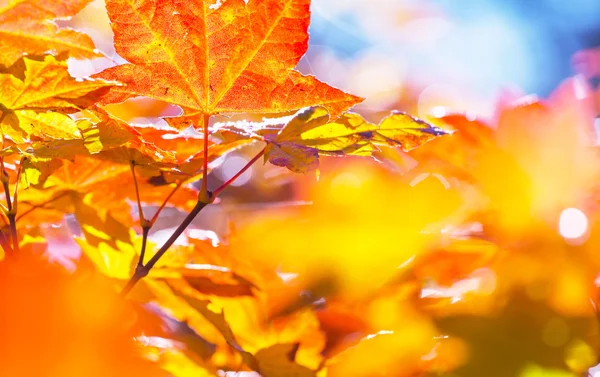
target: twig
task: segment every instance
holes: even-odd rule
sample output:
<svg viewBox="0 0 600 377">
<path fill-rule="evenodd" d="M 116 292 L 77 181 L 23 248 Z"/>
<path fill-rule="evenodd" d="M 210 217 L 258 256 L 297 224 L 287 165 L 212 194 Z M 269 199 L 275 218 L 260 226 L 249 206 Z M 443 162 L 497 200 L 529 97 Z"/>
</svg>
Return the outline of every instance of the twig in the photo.
<svg viewBox="0 0 600 377">
<path fill-rule="evenodd" d="M 134 161 L 131 161 L 130 164 L 131 171 L 134 183 L 137 202 L 138 208 L 138 214 L 140 219 L 140 223 L 143 228 L 144 226 L 144 222 L 145 224 L 146 220 L 143 214 L 143 211 L 141 203 L 139 189 L 135 172 L 135 165 Z"/>
<path fill-rule="evenodd" d="M 121 292 L 121 296 L 125 297 L 141 279 L 148 275 L 150 271 L 160 259 L 185 230 L 204 207 L 213 202 L 217 195 L 219 194 L 257 161 L 264 154 L 266 146 L 254 157 L 237 173 L 230 179 L 213 192 L 208 191 L 207 186 L 208 164 L 208 123 L 210 116 L 204 115 L 204 166 L 202 188 L 197 203 L 191 211 L 163 245 L 146 264 L 143 264 L 143 255 L 145 251 L 145 241 L 147 237 L 147 232 L 143 233 L 143 238 L 142 254 L 134 273 Z M 155 220 L 156 214 L 151 223 Z M 166 199 L 168 200 L 173 193 Z M 173 192 L 179 187 L 178 185 Z M 163 208 L 164 204 L 159 209 Z"/>
<path fill-rule="evenodd" d="M 13 249 L 18 252 L 19 250 L 19 244 L 16 225 L 16 218 L 18 203 L 18 193 L 19 183 L 21 176 L 23 162 L 26 158 L 22 158 L 19 164 L 17 175 L 17 179 L 15 184 L 12 204 L 12 208 L 9 209 L 7 216 L 9 220 L 11 231 L 11 236 L 13 240 Z M 5 187 L 6 191 L 8 187 L 8 182 Z"/>
<path fill-rule="evenodd" d="M 147 243 L 148 235 L 149 231 L 153 224 L 147 220 L 144 215 L 140 197 L 139 189 L 135 172 L 135 161 L 130 162 L 131 171 L 133 178 L 138 208 L 138 213 L 142 230 L 142 244 L 141 249 L 136 268 L 136 270 L 139 268 L 143 268 L 143 264 Z"/>
<path fill-rule="evenodd" d="M 226 182 L 212 192 L 213 197 L 217 197 L 221 192 L 238 178 L 248 169 L 260 158 L 264 155 L 265 150 L 266 146 L 255 156 L 237 173 Z"/>
<path fill-rule="evenodd" d="M 149 272 L 158 261 L 178 238 L 203 208 L 209 204 L 208 202 L 204 202 L 199 200 L 195 206 L 173 233 L 171 236 L 156 253 L 145 265 L 138 265 L 135 270 L 134 274 L 130 279 L 122 290 L 121 294 L 124 298 L 137 283 L 141 279 L 148 275 Z"/>
<path fill-rule="evenodd" d="M 143 265 L 145 254 L 147 244 L 147 240 L 150 228 L 151 227 L 147 226 L 142 228 L 142 245 L 139 258 L 138 257 L 138 262 L 136 268 L 136 269 L 142 267 L 143 269 Z"/>
<path fill-rule="evenodd" d="M 11 199 L 8 174 L 6 172 L 4 165 L 4 160 L 2 156 L 0 156 L 0 163 L 1 175 L 0 179 L 2 182 L 5 194 L 7 206 L 6 217 L 8 218 L 11 232 L 11 236 L 13 245 L 13 250 L 17 251 L 19 250 L 17 230 L 16 227 L 16 208 L 13 208 L 13 203 Z M 21 165 L 20 163 L 19 168 L 20 170 Z M 19 174 L 20 177 L 20 171 Z"/>
<path fill-rule="evenodd" d="M 182 185 L 185 181 L 179 181 L 181 182 L 177 182 L 176 186 L 174 188 L 171 192 L 163 202 L 154 215 L 150 221 L 151 227 L 155 223 L 159 215 L 166 205 L 171 198 L 175 193 Z"/>
</svg>

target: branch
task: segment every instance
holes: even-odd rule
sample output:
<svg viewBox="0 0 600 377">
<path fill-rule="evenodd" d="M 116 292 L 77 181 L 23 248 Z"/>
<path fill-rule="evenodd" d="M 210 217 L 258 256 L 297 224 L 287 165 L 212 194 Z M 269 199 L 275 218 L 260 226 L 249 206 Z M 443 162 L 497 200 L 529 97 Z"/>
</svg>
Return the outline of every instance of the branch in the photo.
<svg viewBox="0 0 600 377">
<path fill-rule="evenodd" d="M 221 192 L 238 178 L 256 162 L 259 158 L 263 156 L 265 151 L 266 147 L 265 147 L 255 156 L 237 173 L 226 182 L 212 192 L 212 197 L 217 197 Z"/>
<path fill-rule="evenodd" d="M 17 232 L 16 225 L 16 201 L 14 208 L 11 198 L 9 183 L 9 178 L 4 167 L 3 157 L 0 157 L 0 163 L 1 175 L 0 179 L 2 182 L 5 194 L 7 206 L 6 217 L 8 218 L 11 232 L 11 236 L 13 245 L 13 251 L 19 251 L 19 245 Z M 19 168 L 18 177 L 20 177 L 20 170 L 22 164 L 19 164 Z M 16 185 L 15 189 L 18 187 Z"/>
<path fill-rule="evenodd" d="M 13 252 L 13 250 L 11 246 L 10 247 L 10 243 L 3 231 L 0 231 L 0 245 L 3 249 L 5 253 L 5 255 L 7 255 Z"/>
<path fill-rule="evenodd" d="M 159 215 L 166 205 L 171 198 L 175 193 L 182 185 L 185 181 L 180 181 L 182 182 L 177 182 L 176 186 L 174 188 L 171 192 L 163 202 L 154 215 L 150 221 L 150 225 L 153 226 L 157 219 Z"/>
<path fill-rule="evenodd" d="M 138 257 L 138 262 L 136 268 L 141 268 L 145 267 L 143 265 L 145 254 L 147 244 L 147 240 L 150 228 L 149 226 L 146 226 L 142 228 L 142 245 L 139 258 Z"/>
<path fill-rule="evenodd" d="M 146 221 L 144 216 L 140 198 L 139 189 L 135 172 L 135 162 L 131 160 L 130 165 L 131 171 L 134 183 L 135 189 L 136 197 L 138 208 L 138 212 L 141 226 L 144 227 L 144 224 Z"/>
<path fill-rule="evenodd" d="M 173 233 L 171 236 L 156 253 L 145 265 L 138 265 L 133 275 L 122 290 L 121 294 L 124 298 L 137 283 L 143 278 L 148 275 L 149 272 L 158 261 L 178 238 L 203 208 L 210 203 L 199 200 L 195 206 Z"/>
<path fill-rule="evenodd" d="M 211 115 L 204 115 L 204 161 L 203 180 L 200 194 L 197 203 L 191 211 L 173 233 L 170 237 L 145 265 L 143 262 L 143 255 L 145 252 L 145 245 L 147 237 L 147 232 L 144 227 L 142 252 L 134 273 L 121 292 L 121 296 L 125 298 L 139 281 L 148 275 L 150 271 L 160 259 L 185 230 L 204 207 L 213 202 L 217 195 L 220 193 L 256 162 L 264 154 L 266 146 L 237 173 L 230 179 L 213 192 L 208 191 L 207 186 L 208 164 L 208 123 Z M 180 187 L 180 182 L 166 200 Z M 151 225 L 156 219 L 156 214 L 150 223 Z M 164 203 L 159 209 L 159 211 L 164 207 Z"/>
<path fill-rule="evenodd" d="M 148 235 L 149 231 L 153 224 L 146 219 L 143 213 L 143 209 L 141 203 L 139 189 L 135 172 L 135 162 L 131 160 L 130 165 L 131 171 L 134 183 L 137 202 L 138 208 L 138 213 L 142 230 L 142 244 L 140 253 L 136 267 L 136 271 L 139 268 L 143 268 L 143 263 L 145 255 L 147 244 Z"/>
</svg>

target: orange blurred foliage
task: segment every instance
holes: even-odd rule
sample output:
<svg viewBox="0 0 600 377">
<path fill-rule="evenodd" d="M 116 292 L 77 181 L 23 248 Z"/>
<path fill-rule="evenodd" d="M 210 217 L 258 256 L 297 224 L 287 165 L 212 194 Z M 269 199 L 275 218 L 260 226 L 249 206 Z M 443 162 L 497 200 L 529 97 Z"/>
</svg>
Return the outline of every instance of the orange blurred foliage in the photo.
<svg viewBox="0 0 600 377">
<path fill-rule="evenodd" d="M 0 374 L 7 376 L 38 376 L 61 377 L 100 376 L 165 376 L 153 364 L 141 357 L 141 348 L 133 342 L 132 326 L 137 320 L 133 308 L 116 294 L 112 285 L 104 278 L 92 272 L 71 274 L 61 268 L 29 254 L 23 249 L 23 254 L 16 258 L 8 258 L 0 263 L 0 344 Z"/>
</svg>

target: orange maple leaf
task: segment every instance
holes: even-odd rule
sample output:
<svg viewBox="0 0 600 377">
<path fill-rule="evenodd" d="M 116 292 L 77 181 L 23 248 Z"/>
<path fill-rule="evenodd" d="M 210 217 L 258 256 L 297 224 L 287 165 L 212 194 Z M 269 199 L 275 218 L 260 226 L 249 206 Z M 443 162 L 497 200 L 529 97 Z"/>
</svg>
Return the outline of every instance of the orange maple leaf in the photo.
<svg viewBox="0 0 600 377">
<path fill-rule="evenodd" d="M 28 0 L 0 0 L 0 66 L 9 66 L 25 55 L 40 55 L 50 52 L 57 54 L 66 53 L 73 58 L 92 58 L 102 56 L 95 48 L 93 43 L 89 36 L 67 28 L 59 28 L 52 20 L 69 18 L 77 13 L 87 5 L 91 0 L 72 0 L 50 1 Z"/>
<path fill-rule="evenodd" d="M 89 107 L 105 93 L 108 87 L 115 85 L 115 83 L 99 80 L 79 80 L 72 77 L 68 71 L 67 63 L 47 54 L 46 56 L 33 58 L 27 57 L 20 59 L 6 69 L 0 69 L 0 86 L 3 90 L 0 94 L 0 128 L 3 134 L 18 143 L 24 143 L 31 136 L 44 139 L 74 139 L 81 136 L 74 121 L 65 114 L 73 113 Z"/>
<path fill-rule="evenodd" d="M 201 123 L 201 115 L 237 112 L 274 113 L 290 111 L 313 105 L 323 105 L 335 117 L 362 100 L 319 81 L 315 77 L 303 75 L 293 68 L 308 49 L 309 0 L 270 0 L 245 2 L 241 0 L 231 0 L 217 4 L 207 0 L 176 2 L 163 0 L 130 2 L 126 0 L 107 0 L 107 8 L 115 36 L 115 50 L 131 63 L 110 68 L 96 75 L 125 83 L 124 87 L 113 90 L 102 100 L 102 104 L 117 103 L 136 96 L 145 96 L 179 106 L 183 109 L 184 116 L 170 120 L 171 125 L 180 129 Z"/>
</svg>

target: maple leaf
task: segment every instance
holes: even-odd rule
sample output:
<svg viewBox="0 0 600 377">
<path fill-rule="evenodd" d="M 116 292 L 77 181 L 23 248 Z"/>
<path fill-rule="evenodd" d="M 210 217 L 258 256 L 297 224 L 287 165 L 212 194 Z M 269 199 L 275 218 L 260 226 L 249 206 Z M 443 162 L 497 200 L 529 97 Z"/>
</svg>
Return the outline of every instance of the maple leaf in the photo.
<svg viewBox="0 0 600 377">
<path fill-rule="evenodd" d="M 176 159 L 180 163 L 184 162 L 192 156 L 197 154 L 203 139 L 202 135 L 196 134 L 186 134 L 171 128 L 158 128 L 151 126 L 130 124 L 138 132 L 139 132 L 143 140 L 153 144 L 159 148 L 166 151 L 174 151 Z M 212 144 L 211 140 L 209 140 L 209 149 Z"/>
<path fill-rule="evenodd" d="M 81 137 L 75 121 L 63 113 L 73 113 L 93 105 L 112 86 L 117 84 L 99 79 L 91 79 L 79 80 L 70 76 L 66 62 L 57 60 L 54 56 L 47 55 L 41 58 L 23 58 L 8 68 L 0 71 L 0 85 L 2 89 L 0 96 L 0 128 L 3 134 L 11 138 L 18 143 L 24 142 L 31 136 L 46 139 L 75 139 Z"/>
<path fill-rule="evenodd" d="M 157 305 L 147 304 L 140 309 L 142 315 L 149 316 L 154 323 L 146 324 L 141 330 L 145 337 L 158 337 L 162 340 L 166 339 L 175 341 L 172 346 L 181 350 L 199 363 L 203 363 L 210 360 L 216 349 L 216 345 L 209 342 L 196 333 L 187 323 L 178 320 L 166 313 Z"/>
<path fill-rule="evenodd" d="M 132 164 L 143 168 L 145 173 L 152 175 L 158 174 L 158 170 L 165 169 L 165 170 L 174 169 L 178 165 L 173 151 L 165 151 L 142 139 L 141 134 L 122 120 L 111 116 L 107 113 L 97 112 L 95 121 L 88 119 L 81 119 L 74 121 L 80 136 L 74 139 L 45 141 L 33 143 L 30 148 L 31 153 L 41 158 L 58 158 L 74 160 L 76 156 L 89 156 L 100 159 L 128 165 Z"/>
<path fill-rule="evenodd" d="M 259 350 L 254 356 L 257 364 L 258 364 L 258 370 L 264 377 L 280 377 L 287 376 L 308 377 L 312 377 L 316 376 L 316 373 L 308 368 L 295 362 L 296 354 L 300 344 L 277 344 L 273 346 Z"/>
<path fill-rule="evenodd" d="M 92 41 L 87 35 L 68 28 L 60 28 L 51 20 L 60 19 L 67 19 L 76 14 L 92 0 L 72 0 L 50 1 L 28 0 L 0 0 L 0 66 L 8 66 L 12 64 L 24 55 L 41 55 L 49 52 L 57 55 L 66 53 L 71 57 L 79 59 L 101 57 L 100 53 L 96 50 Z"/>
<path fill-rule="evenodd" d="M 95 76 L 118 81 L 127 85 L 114 89 L 100 102 L 104 104 L 120 102 L 136 96 L 145 96 L 179 106 L 183 109 L 183 117 L 168 120 L 175 128 L 183 129 L 190 125 L 201 126 L 201 115 L 237 112 L 252 112 L 271 113 L 284 112 L 314 105 L 323 105 L 335 117 L 362 100 L 319 81 L 314 76 L 305 76 L 292 69 L 308 48 L 309 0 L 276 0 L 254 1 L 230 0 L 216 5 L 208 0 L 177 2 L 163 0 L 131 2 L 126 0 L 108 0 L 107 8 L 115 36 L 115 50 L 131 63 L 110 68 Z"/>
<path fill-rule="evenodd" d="M 74 214 L 82 226 L 83 231 L 93 236 L 98 242 L 102 239 L 112 243 L 116 239 L 129 239 L 128 226 L 132 223 L 130 206 L 122 200 L 123 196 L 113 187 L 119 187 L 111 180 L 124 174 L 130 174 L 130 166 L 83 157 L 78 157 L 72 162 L 65 160 L 60 168 L 54 170 L 51 175 L 37 185 L 21 191 L 19 195 L 20 212 L 17 218 L 17 226 L 29 226 L 31 220 L 34 224 L 39 222 L 39 218 L 26 216 L 33 211 L 47 219 L 60 219 L 66 214 Z M 54 169 L 52 163 L 40 170 L 40 174 L 47 174 L 46 169 Z"/>
<path fill-rule="evenodd" d="M 172 271 L 175 275 L 174 277 L 181 279 L 197 292 L 201 294 L 228 297 L 251 296 L 253 295 L 254 284 L 226 267 L 203 264 L 187 264 L 180 268 Z M 158 273 L 163 273 L 159 268 Z M 181 283 L 179 281 L 175 284 Z"/>
<path fill-rule="evenodd" d="M 23 159 L 21 163 L 21 179 L 20 183 L 21 187 L 28 187 L 31 185 L 42 185 L 50 175 L 57 169 L 61 167 L 62 163 L 60 160 L 48 158 L 39 158 L 34 156 L 30 156 Z"/>
<path fill-rule="evenodd" d="M 265 160 L 277 166 L 283 166 L 295 172 L 306 172 L 318 167 L 320 155 L 339 156 L 351 155 L 360 156 L 372 156 L 374 152 L 379 151 L 379 146 L 399 147 L 406 151 L 410 150 L 435 138 L 446 134 L 447 132 L 402 112 L 394 112 L 376 125 L 367 121 L 358 114 L 346 113 L 332 121 L 330 115 L 324 107 L 313 107 L 301 111 L 289 120 L 279 124 L 268 121 L 261 123 L 242 122 L 221 125 L 220 129 L 267 142 L 268 144 L 265 150 Z"/>
<path fill-rule="evenodd" d="M 239 344 L 228 323 L 223 312 L 219 313 L 213 311 L 209 308 L 210 302 L 197 299 L 193 297 L 176 293 L 203 316 L 206 320 L 216 328 L 226 340 L 227 344 L 239 353 L 245 363 L 252 369 L 260 373 L 266 377 L 279 377 L 292 375 L 306 377 L 315 377 L 315 372 L 306 367 L 295 362 L 296 354 L 298 350 L 299 344 L 276 344 L 259 350 L 253 354 L 244 350 Z"/>
<path fill-rule="evenodd" d="M 135 201 L 136 197 L 131 169 L 128 164 L 118 164 L 111 161 L 81 156 L 76 156 L 73 161 L 64 161 L 58 169 L 56 165 L 60 160 L 53 159 L 51 163 L 45 158 L 33 159 L 26 166 L 26 174 L 22 176 L 22 187 L 32 186 L 19 194 L 19 202 L 22 214 L 19 218 L 19 223 L 26 219 L 20 219 L 31 211 L 42 212 L 44 217 L 53 218 L 58 214 L 75 213 L 75 203 L 82 201 L 87 194 L 93 198 L 91 202 L 100 209 L 108 209 L 120 222 L 128 225 L 132 223 L 130 208 L 125 199 Z M 143 203 L 159 205 L 169 196 L 173 189 L 173 185 L 166 184 L 157 186 L 151 183 L 149 179 L 138 179 L 138 185 Z M 182 184 L 177 191 L 171 198 L 168 205 L 173 206 L 186 210 L 193 207 L 197 199 L 197 190 Z M 39 218 L 32 218 L 31 221 L 38 222 Z"/>
</svg>

